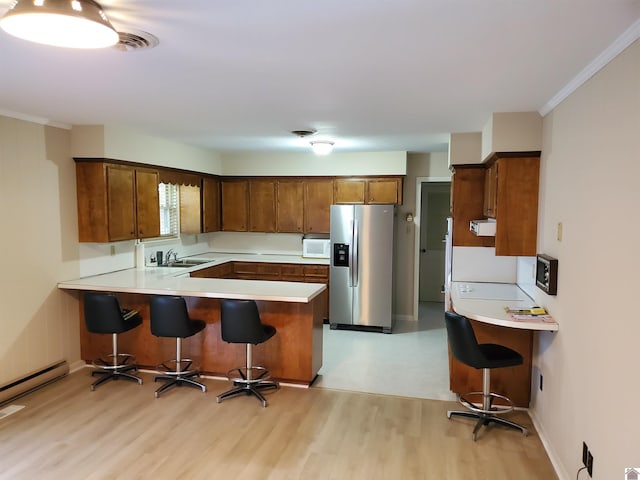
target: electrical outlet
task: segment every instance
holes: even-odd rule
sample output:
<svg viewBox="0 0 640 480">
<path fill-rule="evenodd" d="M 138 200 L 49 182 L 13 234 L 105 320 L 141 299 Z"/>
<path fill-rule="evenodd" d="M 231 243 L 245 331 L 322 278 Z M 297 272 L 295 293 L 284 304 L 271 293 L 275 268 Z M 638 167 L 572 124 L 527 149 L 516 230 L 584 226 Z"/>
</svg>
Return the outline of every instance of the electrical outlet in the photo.
<svg viewBox="0 0 640 480">
<path fill-rule="evenodd" d="M 582 457 L 583 464 L 586 468 L 587 464 L 588 456 L 589 453 L 588 448 L 585 442 L 583 442 Z"/>
<path fill-rule="evenodd" d="M 540 373 L 539 378 L 539 390 L 542 391 L 543 391 L 543 377 L 542 373 Z"/>
<path fill-rule="evenodd" d="M 593 456 L 591 452 L 588 452 L 587 455 L 587 460 L 586 464 L 587 468 L 587 471 L 590 477 L 592 477 L 593 471 L 593 464 L 594 460 Z"/>
<path fill-rule="evenodd" d="M 113 256 L 114 256 L 116 252 L 116 248 L 115 245 L 111 245 L 110 248 L 110 255 Z"/>
</svg>

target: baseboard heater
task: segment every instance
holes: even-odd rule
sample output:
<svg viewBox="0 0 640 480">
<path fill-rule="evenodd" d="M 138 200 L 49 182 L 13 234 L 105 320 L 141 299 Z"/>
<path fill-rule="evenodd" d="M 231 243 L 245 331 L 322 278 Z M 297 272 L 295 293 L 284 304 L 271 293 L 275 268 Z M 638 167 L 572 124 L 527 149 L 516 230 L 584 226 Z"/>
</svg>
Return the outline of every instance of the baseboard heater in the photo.
<svg viewBox="0 0 640 480">
<path fill-rule="evenodd" d="M 31 392 L 52 382 L 68 374 L 69 367 L 66 361 L 62 360 L 5 384 L 0 386 L 0 405 Z"/>
</svg>

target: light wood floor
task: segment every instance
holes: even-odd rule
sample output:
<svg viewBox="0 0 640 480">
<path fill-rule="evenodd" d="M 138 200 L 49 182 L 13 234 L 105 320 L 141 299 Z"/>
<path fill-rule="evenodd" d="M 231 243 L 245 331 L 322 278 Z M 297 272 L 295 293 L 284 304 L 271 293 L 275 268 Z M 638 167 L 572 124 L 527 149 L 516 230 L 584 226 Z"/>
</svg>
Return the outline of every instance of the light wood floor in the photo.
<svg viewBox="0 0 640 480">
<path fill-rule="evenodd" d="M 176 388 L 157 400 L 153 394 L 156 387 L 150 374 L 143 374 L 143 386 L 123 381 L 107 383 L 91 393 L 89 370 L 85 369 L 11 403 L 27 407 L 0 420 L 0 478 L 14 480 L 85 479 L 339 479 L 522 480 L 548 480 L 558 478 L 526 413 L 517 411 L 509 417 L 531 428 L 530 436 L 497 427 L 483 433 L 476 443 L 471 440 L 472 421 L 460 419 L 447 420 L 446 410 L 457 405 L 449 402 L 320 389 L 283 388 L 268 395 L 269 406 L 263 409 L 256 399 L 242 396 L 217 404 L 214 396 L 230 387 L 225 381 L 204 380 L 210 390 L 206 393 L 186 387 Z"/>
</svg>

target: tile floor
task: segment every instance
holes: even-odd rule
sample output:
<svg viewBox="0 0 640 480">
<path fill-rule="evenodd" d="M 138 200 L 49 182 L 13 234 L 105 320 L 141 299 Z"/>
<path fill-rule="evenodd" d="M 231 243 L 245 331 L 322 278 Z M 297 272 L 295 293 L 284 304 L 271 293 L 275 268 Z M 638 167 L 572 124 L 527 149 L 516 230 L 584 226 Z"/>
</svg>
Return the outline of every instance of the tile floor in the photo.
<svg viewBox="0 0 640 480">
<path fill-rule="evenodd" d="M 313 386 L 317 388 L 324 388 L 442 400 L 455 400 L 455 395 L 449 391 L 449 378 L 446 333 L 444 322 L 444 308 L 442 303 L 420 303 L 419 318 L 418 322 L 403 320 L 397 321 L 392 334 L 345 330 L 331 330 L 328 325 L 324 326 L 324 350 L 323 365 Z"/>
</svg>

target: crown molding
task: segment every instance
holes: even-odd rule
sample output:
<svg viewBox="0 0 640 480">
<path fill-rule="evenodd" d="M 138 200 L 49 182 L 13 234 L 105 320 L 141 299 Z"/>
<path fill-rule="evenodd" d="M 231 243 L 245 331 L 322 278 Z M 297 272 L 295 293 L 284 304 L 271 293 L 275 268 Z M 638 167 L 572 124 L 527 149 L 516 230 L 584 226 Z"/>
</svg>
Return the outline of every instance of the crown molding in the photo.
<svg viewBox="0 0 640 480">
<path fill-rule="evenodd" d="M 635 23 L 616 39 L 613 43 L 591 62 L 575 77 L 542 107 L 538 110 L 543 117 L 549 113 L 565 99 L 575 91 L 612 60 L 640 37 L 640 18 Z"/>
<path fill-rule="evenodd" d="M 0 116 L 3 116 L 42 125 L 54 127 L 69 130 L 71 130 L 72 126 L 68 124 L 51 120 L 46 118 L 3 109 L 0 108 Z"/>
</svg>

